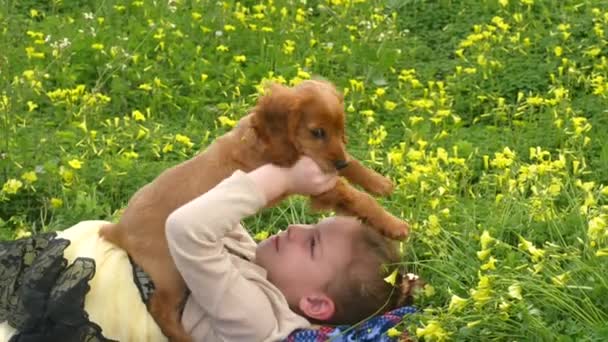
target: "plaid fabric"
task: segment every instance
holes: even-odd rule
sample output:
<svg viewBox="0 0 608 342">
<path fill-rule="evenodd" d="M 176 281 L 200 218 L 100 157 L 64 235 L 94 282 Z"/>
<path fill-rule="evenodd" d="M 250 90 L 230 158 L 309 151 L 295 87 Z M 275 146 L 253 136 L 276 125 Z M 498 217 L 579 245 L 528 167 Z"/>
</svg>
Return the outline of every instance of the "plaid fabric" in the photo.
<svg viewBox="0 0 608 342">
<path fill-rule="evenodd" d="M 400 308 L 390 311 L 380 316 L 376 316 L 357 326 L 322 327 L 318 329 L 303 329 L 297 330 L 290 334 L 283 342 L 320 342 L 324 341 L 339 342 L 394 342 L 407 337 L 407 333 L 403 332 L 402 336 L 396 337 L 389 337 L 387 331 L 401 321 L 405 315 L 415 313 L 417 309 L 408 305 Z"/>
</svg>

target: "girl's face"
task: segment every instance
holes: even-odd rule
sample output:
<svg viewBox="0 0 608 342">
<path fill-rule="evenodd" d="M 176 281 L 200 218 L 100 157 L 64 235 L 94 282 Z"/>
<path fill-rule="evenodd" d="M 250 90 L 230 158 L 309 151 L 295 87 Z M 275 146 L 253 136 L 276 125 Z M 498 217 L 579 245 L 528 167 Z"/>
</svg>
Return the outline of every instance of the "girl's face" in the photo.
<svg viewBox="0 0 608 342">
<path fill-rule="evenodd" d="M 350 263 L 352 256 L 352 241 L 361 225 L 356 219 L 347 217 L 332 217 L 320 221 L 313 225 L 290 225 L 286 230 L 274 235 L 260 243 L 256 250 L 256 263 L 266 269 L 268 280 L 278 287 L 285 296 L 289 304 L 293 309 L 301 306 L 300 301 L 307 296 L 315 294 L 325 294 L 327 286 L 336 274 Z"/>
</svg>

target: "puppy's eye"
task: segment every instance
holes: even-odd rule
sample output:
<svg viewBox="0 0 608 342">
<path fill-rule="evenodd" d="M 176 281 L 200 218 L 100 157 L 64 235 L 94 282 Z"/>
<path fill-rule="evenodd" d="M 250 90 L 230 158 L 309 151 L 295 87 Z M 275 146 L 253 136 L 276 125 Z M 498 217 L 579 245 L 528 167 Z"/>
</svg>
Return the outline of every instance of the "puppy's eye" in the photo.
<svg viewBox="0 0 608 342">
<path fill-rule="evenodd" d="M 311 133 L 314 137 L 318 139 L 322 139 L 325 138 L 325 130 L 321 128 L 314 128 L 316 129 L 311 129 Z"/>
</svg>

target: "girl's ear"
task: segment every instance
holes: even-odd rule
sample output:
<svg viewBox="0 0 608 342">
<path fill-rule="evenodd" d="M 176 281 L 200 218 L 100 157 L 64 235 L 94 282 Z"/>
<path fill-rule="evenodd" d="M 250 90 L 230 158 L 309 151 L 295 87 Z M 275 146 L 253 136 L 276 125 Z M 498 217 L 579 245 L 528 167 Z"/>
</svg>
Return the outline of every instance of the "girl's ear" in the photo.
<svg viewBox="0 0 608 342">
<path fill-rule="evenodd" d="M 299 108 L 300 102 L 294 91 L 290 88 L 279 84 L 273 83 L 266 88 L 266 93 L 259 100 L 252 117 L 252 124 L 260 139 L 266 144 L 267 150 L 267 158 L 272 162 L 282 165 L 288 165 L 296 161 L 299 155 L 297 151 L 296 140 L 296 135 L 298 126 L 300 119 L 300 112 Z"/>
<path fill-rule="evenodd" d="M 333 316 L 335 312 L 335 303 L 330 297 L 323 293 L 315 293 L 303 297 L 300 299 L 299 306 L 300 311 L 310 318 L 320 321 L 326 321 L 330 320 Z"/>
</svg>

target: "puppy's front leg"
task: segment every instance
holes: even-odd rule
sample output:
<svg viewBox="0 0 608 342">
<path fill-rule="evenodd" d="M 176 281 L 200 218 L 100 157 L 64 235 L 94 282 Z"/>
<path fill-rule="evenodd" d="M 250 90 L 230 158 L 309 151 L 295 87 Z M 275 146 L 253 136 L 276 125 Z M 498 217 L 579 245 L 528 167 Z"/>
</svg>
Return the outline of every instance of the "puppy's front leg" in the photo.
<svg viewBox="0 0 608 342">
<path fill-rule="evenodd" d="M 341 180 L 339 180 L 333 189 L 320 195 L 311 197 L 311 201 L 313 209 L 318 210 L 333 210 L 339 214 L 353 216 L 360 218 L 364 223 L 368 224 L 379 231 L 384 235 L 393 239 L 401 239 L 407 237 L 409 230 L 409 225 L 404 221 L 394 216 L 383 208 L 375 199 L 368 194 L 358 190 Z"/>
<path fill-rule="evenodd" d="M 348 179 L 351 183 L 359 185 L 367 191 L 376 195 L 384 196 L 390 194 L 393 190 L 394 187 L 392 181 L 386 177 L 369 168 L 365 167 L 361 162 L 349 155 L 349 159 L 348 166 L 340 170 L 340 175 Z"/>
</svg>

